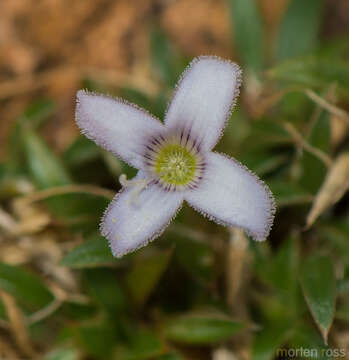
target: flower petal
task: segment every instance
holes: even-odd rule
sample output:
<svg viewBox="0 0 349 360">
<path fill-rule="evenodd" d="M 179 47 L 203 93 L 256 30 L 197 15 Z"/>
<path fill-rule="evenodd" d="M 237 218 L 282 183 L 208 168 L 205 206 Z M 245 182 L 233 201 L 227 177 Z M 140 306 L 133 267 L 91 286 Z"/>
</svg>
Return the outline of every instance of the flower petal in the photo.
<svg viewBox="0 0 349 360">
<path fill-rule="evenodd" d="M 131 186 L 125 188 L 118 193 L 108 207 L 102 220 L 101 227 L 101 232 L 109 241 L 114 256 L 119 257 L 127 253 L 135 250 L 145 245 L 159 236 L 177 213 L 183 201 L 183 193 L 175 192 L 166 192 L 157 185 L 151 183 L 137 195 L 133 192 L 137 190 Z"/>
<path fill-rule="evenodd" d="M 242 228 L 257 241 L 263 241 L 268 235 L 272 226 L 275 209 L 275 205 L 273 197 L 268 187 L 244 166 L 234 159 L 231 159 L 221 154 L 215 153 L 209 153 L 206 158 L 206 166 L 204 178 L 197 189 L 189 191 L 185 194 L 185 200 L 198 211 L 203 213 L 213 220 L 223 225 L 232 226 L 237 226 Z"/>
<path fill-rule="evenodd" d="M 76 121 L 83 134 L 94 141 L 98 144 L 138 169 L 143 168 L 143 157 L 145 142 L 149 136 L 155 132 L 159 132 L 164 128 L 160 121 L 153 117 L 144 110 L 138 108 L 134 105 L 126 102 L 120 99 L 113 98 L 83 91 L 78 91 L 77 96 Z"/>
<path fill-rule="evenodd" d="M 205 150 L 211 150 L 217 142 L 222 133 L 225 123 L 229 118 L 239 92 L 239 88 L 241 81 L 241 72 L 238 65 L 229 61 L 209 56 L 203 56 L 193 60 L 187 69 L 183 74 L 179 82 L 173 99 L 166 114 L 165 123 L 167 127 L 190 129 L 202 142 L 202 148 Z"/>
</svg>

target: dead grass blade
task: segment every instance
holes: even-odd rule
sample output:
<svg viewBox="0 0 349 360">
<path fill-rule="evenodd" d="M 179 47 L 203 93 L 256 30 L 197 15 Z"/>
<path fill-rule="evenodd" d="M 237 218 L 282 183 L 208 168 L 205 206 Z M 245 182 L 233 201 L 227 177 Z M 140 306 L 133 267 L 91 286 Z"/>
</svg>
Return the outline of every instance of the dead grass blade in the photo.
<svg viewBox="0 0 349 360">
<path fill-rule="evenodd" d="M 317 94 L 312 90 L 310 89 L 305 89 L 304 91 L 307 96 L 317 104 L 321 107 L 326 110 L 331 114 L 335 116 L 349 124 L 349 113 L 342 109 L 336 106 Z"/>
<path fill-rule="evenodd" d="M 301 146 L 310 153 L 317 157 L 320 160 L 328 167 L 332 167 L 331 166 L 333 162 L 331 158 L 325 153 L 319 149 L 309 144 L 296 129 L 291 123 L 286 122 L 284 125 L 285 130 L 292 136 L 295 142 Z"/>
<path fill-rule="evenodd" d="M 226 277 L 227 297 L 227 301 L 230 306 L 233 306 L 242 282 L 242 278 L 243 268 L 247 259 L 248 253 L 248 242 L 245 234 L 243 230 L 239 228 L 230 228 L 230 238 L 228 246 L 226 264 Z"/>
<path fill-rule="evenodd" d="M 309 228 L 322 213 L 331 206 L 335 204 L 344 194 L 348 190 L 349 186 L 349 153 L 347 152 L 339 155 L 329 170 L 325 180 L 314 200 L 313 205 L 307 218 L 306 223 L 306 228 Z"/>
<path fill-rule="evenodd" d="M 5 337 L 0 336 L 0 359 L 3 360 L 20 360 L 20 356 L 9 342 L 8 339 L 3 338 Z"/>
<path fill-rule="evenodd" d="M 30 340 L 28 332 L 26 327 L 25 320 L 20 309 L 18 307 L 15 300 L 12 296 L 5 292 L 1 290 L 0 295 L 3 302 L 7 315 L 9 319 L 10 327 L 15 340 L 18 346 L 24 354 L 30 358 L 36 358 L 37 354 Z"/>
</svg>

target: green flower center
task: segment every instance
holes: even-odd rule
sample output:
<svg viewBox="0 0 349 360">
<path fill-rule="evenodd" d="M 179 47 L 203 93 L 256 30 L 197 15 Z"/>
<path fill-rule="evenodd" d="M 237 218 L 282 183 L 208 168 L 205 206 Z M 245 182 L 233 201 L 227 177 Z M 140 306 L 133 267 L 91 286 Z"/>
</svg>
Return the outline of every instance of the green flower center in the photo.
<svg viewBox="0 0 349 360">
<path fill-rule="evenodd" d="M 186 185 L 194 179 L 197 163 L 195 156 L 185 147 L 178 144 L 168 144 L 161 149 L 157 155 L 155 162 L 155 171 L 159 176 L 163 182 L 174 185 Z"/>
</svg>

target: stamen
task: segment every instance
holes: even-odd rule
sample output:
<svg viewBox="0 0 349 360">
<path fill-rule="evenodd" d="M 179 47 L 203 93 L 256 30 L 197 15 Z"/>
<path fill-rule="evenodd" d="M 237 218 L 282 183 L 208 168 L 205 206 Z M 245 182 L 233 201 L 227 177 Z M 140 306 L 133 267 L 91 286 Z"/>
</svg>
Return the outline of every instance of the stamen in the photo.
<svg viewBox="0 0 349 360">
<path fill-rule="evenodd" d="M 119 180 L 120 184 L 124 187 L 134 187 L 131 191 L 130 196 L 128 200 L 128 204 L 131 205 L 137 205 L 139 199 L 139 195 L 153 180 L 153 178 L 141 179 L 134 179 L 128 180 L 126 174 L 121 174 L 119 178 Z"/>
</svg>

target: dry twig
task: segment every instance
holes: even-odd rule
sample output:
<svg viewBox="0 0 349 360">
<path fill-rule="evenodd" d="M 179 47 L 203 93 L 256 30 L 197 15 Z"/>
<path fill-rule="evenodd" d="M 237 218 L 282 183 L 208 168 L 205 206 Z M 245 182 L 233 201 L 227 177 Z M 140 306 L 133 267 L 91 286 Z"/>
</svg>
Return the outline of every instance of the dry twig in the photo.
<svg viewBox="0 0 349 360">
<path fill-rule="evenodd" d="M 334 115 L 338 118 L 342 119 L 348 123 L 349 123 L 349 113 L 348 113 L 344 110 L 332 104 L 328 101 L 314 92 L 313 90 L 309 89 L 305 89 L 304 92 L 308 97 L 321 107 L 326 110 L 333 115 Z"/>
<path fill-rule="evenodd" d="M 324 152 L 308 143 L 296 129 L 291 123 L 286 122 L 284 125 L 285 130 L 292 136 L 296 143 L 297 143 L 310 153 L 312 154 L 323 162 L 327 167 L 331 166 L 333 162 L 331 158 L 325 153 Z"/>
<path fill-rule="evenodd" d="M 116 192 L 96 186 L 92 185 L 68 185 L 64 186 L 52 187 L 48 189 L 35 192 L 20 198 L 15 201 L 28 202 L 28 203 L 33 202 L 40 201 L 54 196 L 72 193 L 83 193 L 98 196 L 104 197 L 108 199 L 112 199 Z"/>
</svg>

